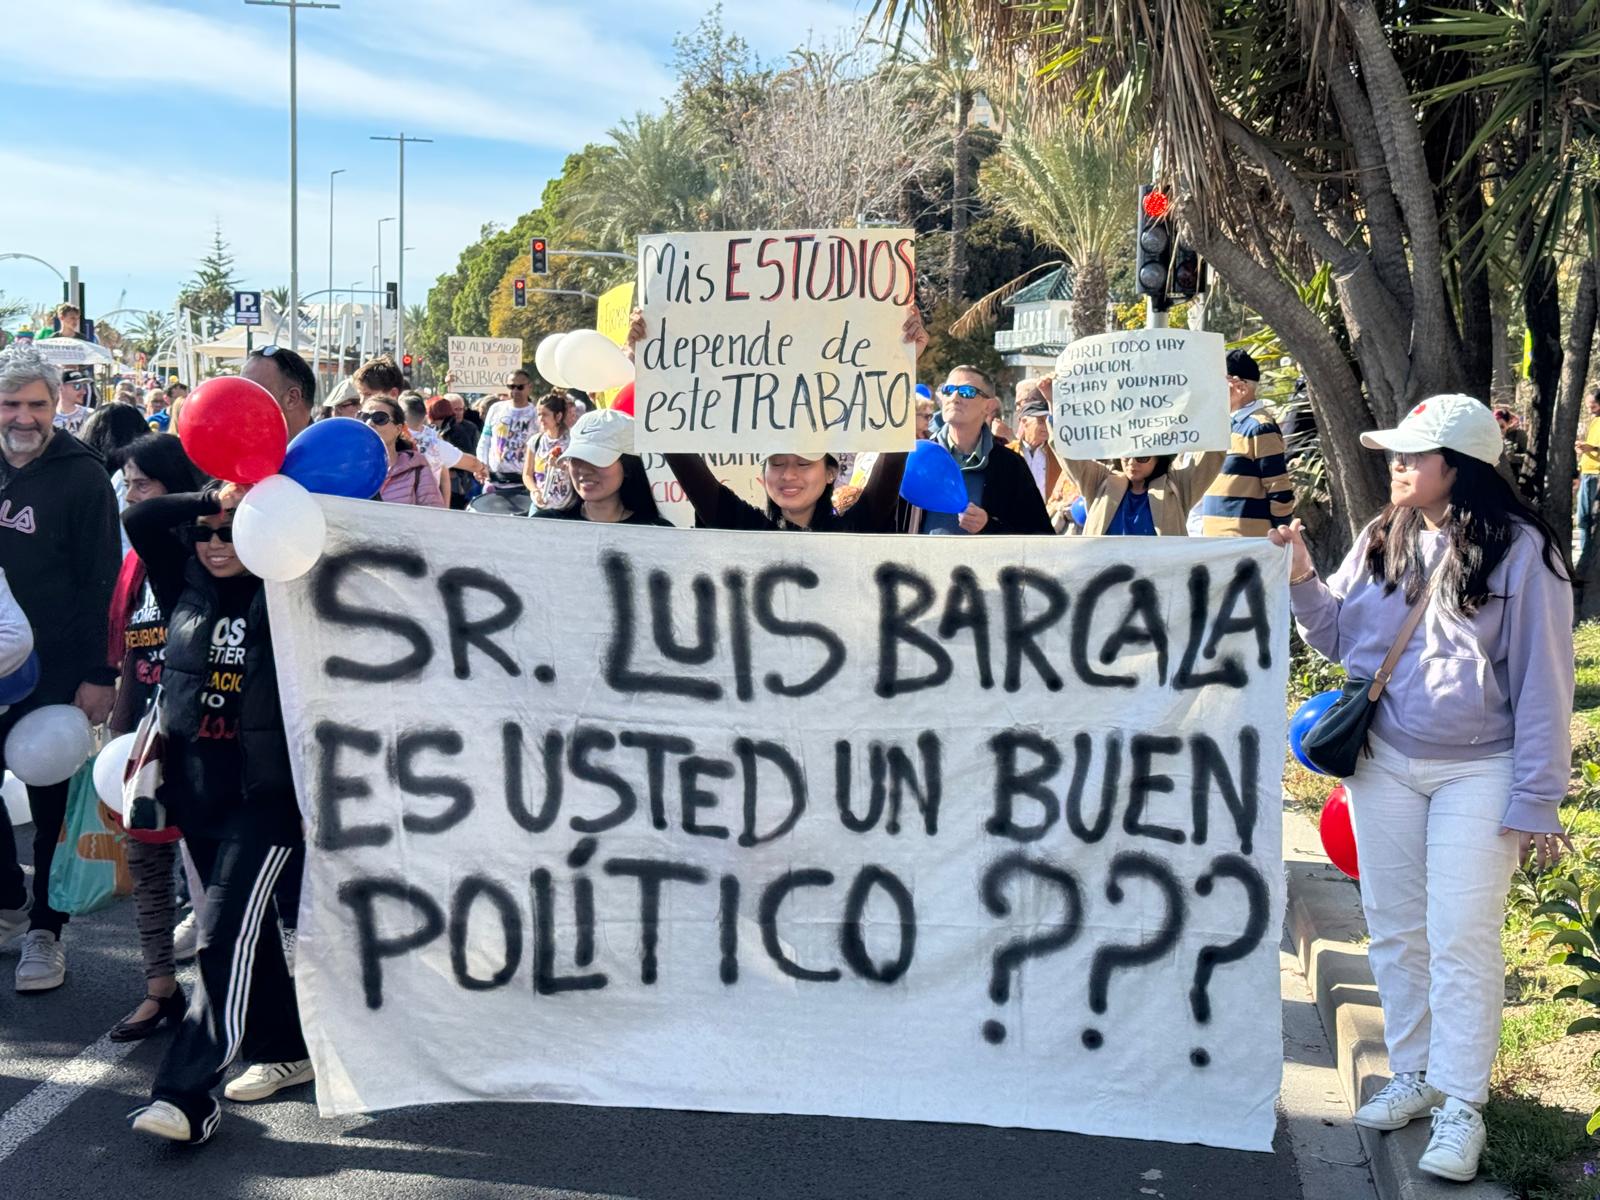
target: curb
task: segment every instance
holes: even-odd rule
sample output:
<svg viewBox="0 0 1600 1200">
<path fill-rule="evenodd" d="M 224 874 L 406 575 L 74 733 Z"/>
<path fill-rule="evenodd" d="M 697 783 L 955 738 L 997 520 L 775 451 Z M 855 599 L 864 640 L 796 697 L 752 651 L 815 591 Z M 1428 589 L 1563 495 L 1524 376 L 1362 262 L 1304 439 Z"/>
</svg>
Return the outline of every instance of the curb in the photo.
<svg viewBox="0 0 1600 1200">
<path fill-rule="evenodd" d="M 1317 828 L 1305 816 L 1285 810 L 1283 836 L 1287 891 L 1286 924 L 1334 1054 L 1335 1069 L 1351 1113 L 1389 1079 L 1381 1009 L 1363 943 L 1367 934 L 1357 886 L 1332 865 L 1322 851 Z M 1510 1200 L 1511 1191 L 1482 1179 L 1468 1185 L 1454 1184 L 1420 1172 L 1414 1165 L 1427 1146 L 1429 1123 L 1420 1120 L 1393 1134 L 1358 1128 L 1380 1200 Z"/>
</svg>

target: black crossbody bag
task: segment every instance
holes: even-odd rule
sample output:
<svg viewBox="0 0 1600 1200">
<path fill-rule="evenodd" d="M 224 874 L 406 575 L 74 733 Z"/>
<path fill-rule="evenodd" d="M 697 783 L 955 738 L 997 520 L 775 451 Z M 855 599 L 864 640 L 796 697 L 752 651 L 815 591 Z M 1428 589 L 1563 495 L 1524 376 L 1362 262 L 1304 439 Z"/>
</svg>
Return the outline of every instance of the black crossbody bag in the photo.
<svg viewBox="0 0 1600 1200">
<path fill-rule="evenodd" d="M 1376 674 L 1372 679 L 1348 678 L 1340 697 L 1301 738 L 1301 748 L 1306 758 L 1322 771 L 1335 777 L 1346 778 L 1354 774 L 1360 755 L 1368 751 L 1368 737 L 1377 702 L 1382 695 L 1405 648 L 1416 631 L 1431 595 L 1433 583 L 1431 578 L 1408 613 L 1408 615 Z"/>
</svg>

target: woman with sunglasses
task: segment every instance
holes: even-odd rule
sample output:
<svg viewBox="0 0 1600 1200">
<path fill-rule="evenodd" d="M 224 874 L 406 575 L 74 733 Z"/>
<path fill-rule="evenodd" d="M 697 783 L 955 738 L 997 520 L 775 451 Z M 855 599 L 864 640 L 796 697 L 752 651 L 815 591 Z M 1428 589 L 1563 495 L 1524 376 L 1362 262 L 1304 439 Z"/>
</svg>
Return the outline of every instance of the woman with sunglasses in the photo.
<svg viewBox="0 0 1600 1200">
<path fill-rule="evenodd" d="M 425 458 L 406 434 L 404 426 L 404 411 L 398 399 L 383 392 L 374 392 L 362 398 L 357 418 L 375 430 L 384 443 L 390 465 L 387 476 L 375 499 L 391 503 L 439 507 L 446 507 L 437 479 Z"/>
<path fill-rule="evenodd" d="M 1084 535 L 1188 536 L 1187 523 L 1190 510 L 1197 505 L 1221 469 L 1226 453 L 1215 450 L 1190 459 L 1184 466 L 1174 466 L 1174 456 L 1123 456 L 1119 468 L 1109 468 L 1094 459 L 1063 459 L 1063 470 L 1081 493 L 1086 509 Z"/>
<path fill-rule="evenodd" d="M 184 1015 L 187 1001 L 177 981 L 174 925 L 177 903 L 174 875 L 178 847 L 173 842 L 151 843 L 129 837 L 125 844 L 133 888 L 136 924 L 145 976 L 145 997 L 135 1011 L 110 1031 L 111 1041 L 137 1041 L 152 1035 L 164 1024 L 175 1029 Z M 165 658 L 167 618 L 142 560 L 132 549 L 125 557 L 112 599 L 109 632 L 108 663 L 119 672 L 117 693 L 108 725 L 112 736 L 134 732 L 148 708 L 160 681 Z M 157 497 L 198 491 L 204 480 L 176 437 L 147 433 L 121 449 L 121 466 L 129 507 Z"/>
<path fill-rule="evenodd" d="M 169 1140 L 198 1144 L 211 1137 L 221 1110 L 211 1092 L 240 1053 L 255 1064 L 229 1083 L 224 1094 L 235 1101 L 258 1100 L 312 1077 L 283 948 L 266 902 L 302 835 L 279 698 L 264 587 L 241 563 L 232 544 L 232 514 L 245 489 L 230 484 L 197 492 L 155 496 L 130 507 L 123 520 L 168 626 L 161 682 L 166 730 L 161 782 L 156 795 L 183 834 L 205 890 L 198 961 L 200 980 L 189 1009 L 156 1074 L 151 1103 L 129 1114 L 134 1130 Z"/>
<path fill-rule="evenodd" d="M 574 426 L 566 449 L 554 469 L 567 475 L 577 502 L 562 508 L 533 509 L 532 517 L 635 525 L 672 526 L 659 511 L 642 461 L 634 451 L 634 422 L 630 416 L 611 410 L 601 410 L 581 416 Z"/>
<path fill-rule="evenodd" d="M 1390 451 L 1390 500 L 1331 577 L 1319 579 L 1297 520 L 1268 534 L 1274 544 L 1292 546 L 1290 593 L 1298 628 L 1308 644 L 1345 667 L 1352 678 L 1372 679 L 1400 638 L 1399 660 L 1375 708 L 1366 752 L 1345 784 L 1354 821 L 1362 898 L 1371 938 L 1368 952 L 1382 1004 L 1392 1080 L 1354 1116 L 1362 1127 L 1392 1131 L 1431 1113 L 1433 1134 L 1418 1167 L 1452 1181 L 1473 1179 L 1487 1135 L 1481 1113 L 1498 1044 L 1505 990 L 1501 932 L 1511 873 L 1535 850 L 1542 868 L 1571 848 L 1557 809 L 1568 788 L 1574 674 L 1571 573 L 1562 544 L 1498 471 L 1503 436 L 1490 410 L 1470 396 L 1446 395 L 1426 398 L 1394 429 L 1361 434 L 1365 447 Z M 1414 606 L 1420 606 L 1420 624 L 1404 634 Z"/>
<path fill-rule="evenodd" d="M 526 447 L 522 478 L 528 489 L 532 510 L 566 509 L 574 503 L 571 474 L 560 468 L 560 461 L 570 442 L 571 430 L 568 419 L 570 409 L 568 397 L 558 392 L 550 392 L 540 398 L 536 406 L 539 432 Z"/>
</svg>

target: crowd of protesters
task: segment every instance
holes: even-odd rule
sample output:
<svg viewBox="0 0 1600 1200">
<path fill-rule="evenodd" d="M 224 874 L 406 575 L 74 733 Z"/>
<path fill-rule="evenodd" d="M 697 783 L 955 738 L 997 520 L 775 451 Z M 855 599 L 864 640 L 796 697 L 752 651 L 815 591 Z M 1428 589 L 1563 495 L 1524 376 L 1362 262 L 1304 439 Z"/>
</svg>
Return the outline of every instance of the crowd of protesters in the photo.
<svg viewBox="0 0 1600 1200">
<path fill-rule="evenodd" d="M 1301 537 L 1284 436 L 1259 394 L 1261 368 L 1246 351 L 1227 355 L 1231 432 L 1227 450 L 1094 461 L 1059 457 L 1050 440 L 1051 380 L 1023 379 L 1008 423 L 994 378 L 978 366 L 958 365 L 919 399 L 917 436 L 943 445 L 958 466 L 968 502 L 961 513 L 925 511 L 899 496 L 907 455 L 766 455 L 761 467 L 764 505 L 735 494 L 697 454 L 665 455 L 700 528 L 869 534 L 1267 537 L 1290 550 L 1293 605 L 1305 639 L 1358 676 L 1371 676 L 1414 605 L 1427 609 L 1374 731 L 1374 754 L 1349 782 L 1363 869 L 1361 879 L 1396 1078 L 1356 1119 L 1380 1129 L 1432 1112 L 1436 1131 L 1423 1165 L 1450 1178 L 1470 1178 L 1483 1144 L 1482 1108 L 1499 1020 L 1498 926 L 1511 871 L 1531 850 L 1547 861 L 1564 849 L 1555 808 L 1564 791 L 1572 609 L 1566 549 L 1494 468 L 1515 440 L 1508 419 L 1464 398 L 1429 398 L 1397 427 L 1362 439 L 1390 454 L 1391 497 L 1335 574 L 1320 578 Z M 232 550 L 232 514 L 245 489 L 204 478 L 173 434 L 185 391 L 177 385 L 90 408 L 86 372 L 60 371 L 26 348 L 0 354 L 0 675 L 16 667 L 19 639 L 30 639 L 42 672 L 33 694 L 0 718 L 0 744 L 17 719 L 43 704 L 74 704 L 115 733 L 131 731 L 159 703 L 167 730 L 161 803 L 183 841 L 129 842 L 145 998 L 111 1036 L 123 1041 L 174 1031 L 147 1105 L 131 1116 L 136 1130 L 185 1143 L 205 1142 L 220 1118 L 215 1091 L 236 1058 L 250 1064 L 223 1089 L 231 1101 L 255 1101 L 312 1078 L 289 971 L 303 847 L 279 703 L 265 593 Z M 418 394 L 389 358 L 368 362 L 318 406 L 316 376 L 298 353 L 270 345 L 248 356 L 240 373 L 273 394 L 292 438 L 316 420 L 356 418 L 378 433 L 390 467 L 373 501 L 606 523 L 666 525 L 627 416 L 564 389 L 535 394 L 535 375 L 517 370 L 476 410 L 458 393 Z M 66 979 L 65 914 L 50 908 L 48 882 L 69 796 L 67 784 L 30 788 L 34 877 L 28 894 L 9 823 L 0 821 L 0 945 L 21 936 L 16 989 L 49 992 Z M 1580 452 L 1579 527 L 1586 543 L 1600 499 L 1600 395 L 1590 396 Z M 178 985 L 177 962 L 199 957 L 193 996 Z M 920 347 L 927 335 L 910 319 L 904 337 Z M 630 340 L 647 332 L 636 313 Z M 193 910 L 180 926 L 182 892 Z"/>
</svg>

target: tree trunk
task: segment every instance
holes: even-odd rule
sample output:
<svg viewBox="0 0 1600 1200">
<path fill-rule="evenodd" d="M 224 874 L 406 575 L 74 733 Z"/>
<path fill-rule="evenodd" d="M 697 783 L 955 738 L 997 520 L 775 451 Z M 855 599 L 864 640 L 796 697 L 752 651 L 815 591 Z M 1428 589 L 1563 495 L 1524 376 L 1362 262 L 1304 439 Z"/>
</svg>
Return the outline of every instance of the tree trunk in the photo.
<svg viewBox="0 0 1600 1200">
<path fill-rule="evenodd" d="M 1572 480 L 1576 470 L 1576 441 L 1597 321 L 1597 261 L 1590 258 L 1581 264 L 1571 312 L 1571 323 L 1555 406 L 1549 426 L 1549 447 L 1541 507 L 1542 514 L 1559 536 L 1569 537 L 1574 518 Z"/>
<path fill-rule="evenodd" d="M 1562 366 L 1560 303 L 1554 261 L 1547 257 L 1536 263 L 1524 289 L 1523 304 L 1528 329 L 1532 335 L 1531 374 L 1535 389 L 1529 413 L 1529 450 L 1533 457 L 1534 504 L 1541 507 L 1551 444 L 1551 422 Z"/>
<path fill-rule="evenodd" d="M 1074 265 L 1071 314 L 1073 338 L 1078 338 L 1105 332 L 1109 282 L 1107 265 L 1103 260 L 1093 259 Z"/>
<path fill-rule="evenodd" d="M 956 128 L 952 174 L 952 208 L 949 287 L 951 300 L 959 304 L 963 301 L 967 266 L 967 233 L 970 216 L 971 170 L 968 152 L 968 125 L 972 101 L 971 93 L 963 91 L 956 97 Z"/>
<path fill-rule="evenodd" d="M 1480 258 L 1482 237 L 1481 232 L 1471 234 L 1463 243 L 1459 259 L 1463 274 L 1460 284 L 1463 391 L 1488 402 L 1492 400 L 1493 342 L 1489 278 L 1486 258 Z M 1477 224 L 1485 209 L 1481 188 L 1475 180 L 1462 195 L 1458 225 L 1469 230 Z M 1475 261 L 1479 263 L 1474 269 L 1469 265 Z"/>
<path fill-rule="evenodd" d="M 1491 306 L 1491 335 L 1492 339 L 1491 356 L 1492 366 L 1491 399 L 1494 404 L 1512 405 L 1515 400 L 1516 382 L 1509 344 L 1509 333 L 1503 298 L 1498 296 Z"/>
</svg>

